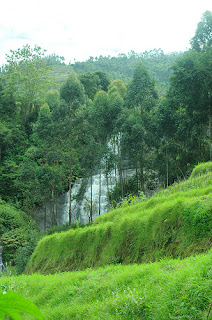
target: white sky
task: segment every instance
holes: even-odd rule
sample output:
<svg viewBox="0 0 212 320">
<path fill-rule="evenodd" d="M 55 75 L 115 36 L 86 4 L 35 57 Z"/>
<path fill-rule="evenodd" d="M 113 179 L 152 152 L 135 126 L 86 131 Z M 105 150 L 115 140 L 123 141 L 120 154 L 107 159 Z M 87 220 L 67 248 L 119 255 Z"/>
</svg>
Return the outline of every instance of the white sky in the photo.
<svg viewBox="0 0 212 320">
<path fill-rule="evenodd" d="M 38 45 L 47 50 L 47 54 L 55 53 L 60 56 L 64 56 L 67 63 L 77 61 L 87 60 L 89 56 L 98 57 L 101 55 L 106 56 L 110 55 L 115 56 L 120 53 L 128 53 L 132 50 L 138 53 L 156 48 L 161 48 L 165 53 L 175 51 L 185 51 L 189 46 L 189 40 L 193 37 L 198 23 L 201 19 L 202 14 L 207 10 L 212 11 L 212 0 L 174 0 L 109 0 L 105 1 L 99 0 L 38 0 L 32 2 L 28 0 L 8 0 L 1 3 L 0 29 L 0 67 L 5 61 L 5 55 L 10 49 L 15 50 L 28 43 L 32 46 Z"/>
</svg>

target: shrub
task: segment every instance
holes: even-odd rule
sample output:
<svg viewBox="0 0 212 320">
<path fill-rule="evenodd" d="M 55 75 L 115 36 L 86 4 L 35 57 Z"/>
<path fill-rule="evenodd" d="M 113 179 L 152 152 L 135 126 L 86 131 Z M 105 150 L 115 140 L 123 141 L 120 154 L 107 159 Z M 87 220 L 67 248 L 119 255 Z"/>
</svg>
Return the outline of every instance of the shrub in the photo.
<svg viewBox="0 0 212 320">
<path fill-rule="evenodd" d="M 18 209 L 17 209 L 11 205 L 5 203 L 4 201 L 0 200 L 0 235 L 1 237 L 4 233 L 14 229 L 17 228 L 25 226 L 27 222 L 27 215 L 22 211 Z"/>
<path fill-rule="evenodd" d="M 13 229 L 3 234 L 1 239 L 3 246 L 3 259 L 5 263 L 9 263 L 13 265 L 16 265 L 16 269 L 19 274 L 23 272 L 28 261 L 41 236 L 39 231 L 33 222 L 24 227 Z"/>
<path fill-rule="evenodd" d="M 21 246 L 18 247 L 15 253 L 14 260 L 16 268 L 16 270 L 18 275 L 24 272 L 25 269 L 27 264 L 28 263 L 33 252 L 41 236 L 38 230 L 36 229 L 28 229 L 30 230 L 25 231 L 25 235 L 24 240 L 21 245 Z"/>
</svg>

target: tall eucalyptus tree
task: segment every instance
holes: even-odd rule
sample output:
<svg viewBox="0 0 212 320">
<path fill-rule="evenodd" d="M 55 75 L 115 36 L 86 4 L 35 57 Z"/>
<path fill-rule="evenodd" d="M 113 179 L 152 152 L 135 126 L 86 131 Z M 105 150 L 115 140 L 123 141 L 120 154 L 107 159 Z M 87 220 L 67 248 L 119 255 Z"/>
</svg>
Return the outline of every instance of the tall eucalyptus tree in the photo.
<svg viewBox="0 0 212 320">
<path fill-rule="evenodd" d="M 69 185 L 70 197 L 69 202 L 70 200 L 69 209 L 69 224 L 71 224 L 72 209 L 71 208 L 72 194 L 71 190 L 73 177 L 72 175 L 73 171 L 73 150 L 74 128 L 74 118 L 77 112 L 77 109 L 85 103 L 85 95 L 84 88 L 77 76 L 76 73 L 72 72 L 69 76 L 65 83 L 62 86 L 60 90 L 60 96 L 62 100 L 63 98 L 68 105 L 70 109 L 69 114 L 69 128 L 70 150 L 70 164 Z"/>
</svg>

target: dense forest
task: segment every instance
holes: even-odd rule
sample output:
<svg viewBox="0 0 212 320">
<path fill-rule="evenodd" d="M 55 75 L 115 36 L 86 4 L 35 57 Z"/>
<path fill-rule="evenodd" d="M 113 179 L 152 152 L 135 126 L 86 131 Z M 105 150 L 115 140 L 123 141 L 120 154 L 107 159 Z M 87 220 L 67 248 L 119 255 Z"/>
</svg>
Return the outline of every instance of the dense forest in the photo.
<svg viewBox="0 0 212 320">
<path fill-rule="evenodd" d="M 26 44 L 22 49 L 10 52 L 0 74 L 0 190 L 1 204 L 11 204 L 24 211 L 29 220 L 36 218 L 38 206 L 45 207 L 48 200 L 53 208 L 58 196 L 71 188 L 77 178 L 92 175 L 95 170 L 105 170 L 106 174 L 115 167 L 119 173 L 119 181 L 114 191 L 110 192 L 111 205 L 118 202 L 129 194 L 136 195 L 152 192 L 159 187 L 166 187 L 175 182 L 186 178 L 197 163 L 212 160 L 212 39 L 211 35 L 212 25 L 212 12 L 206 10 L 190 42 L 191 47 L 187 52 L 166 54 L 160 49 L 138 54 L 134 52 L 116 57 L 90 57 L 88 61 L 65 65 L 64 58 L 56 55 L 45 56 L 45 51 L 37 46 L 33 48 Z M 135 176 L 128 181 L 122 179 L 122 169 L 126 160 L 135 170 Z M 57 224 L 57 213 L 52 209 L 51 225 Z M 68 217 L 71 225 L 71 205 Z M 30 232 L 36 233 L 34 227 L 30 226 Z M 1 231 L 3 235 L 13 227 Z M 92 198 L 90 207 L 92 219 Z M 101 167 L 104 158 L 105 167 Z M 21 227 L 20 220 L 16 227 Z M 109 141 L 113 148 L 108 147 Z M 46 225 L 44 216 L 44 230 Z"/>
</svg>

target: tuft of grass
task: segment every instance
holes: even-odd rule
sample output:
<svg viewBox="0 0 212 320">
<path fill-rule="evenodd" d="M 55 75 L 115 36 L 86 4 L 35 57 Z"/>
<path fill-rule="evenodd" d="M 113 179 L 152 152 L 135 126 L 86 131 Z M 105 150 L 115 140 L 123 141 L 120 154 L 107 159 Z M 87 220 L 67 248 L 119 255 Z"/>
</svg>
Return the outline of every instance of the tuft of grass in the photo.
<svg viewBox="0 0 212 320">
<path fill-rule="evenodd" d="M 209 161 L 205 163 L 201 163 L 196 166 L 195 167 L 192 172 L 190 178 L 190 179 L 194 178 L 198 176 L 205 175 L 205 174 L 210 173 L 212 172 L 212 161 Z"/>
</svg>

